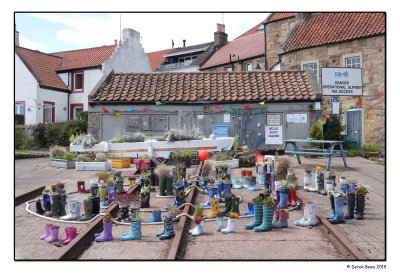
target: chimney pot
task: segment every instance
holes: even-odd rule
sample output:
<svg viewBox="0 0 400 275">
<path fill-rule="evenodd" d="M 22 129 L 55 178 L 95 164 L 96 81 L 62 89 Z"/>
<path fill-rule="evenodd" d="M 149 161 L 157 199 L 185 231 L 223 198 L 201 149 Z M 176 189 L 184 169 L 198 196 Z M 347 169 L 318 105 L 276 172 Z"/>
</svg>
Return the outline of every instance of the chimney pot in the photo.
<svg viewBox="0 0 400 275">
<path fill-rule="evenodd" d="M 187 40 L 183 39 L 183 47 L 187 46 L 186 45 L 186 41 Z"/>
<path fill-rule="evenodd" d="M 217 23 L 217 32 L 223 32 L 224 34 L 225 30 L 225 25 L 223 24 Z"/>
<path fill-rule="evenodd" d="M 117 45 L 117 39 L 114 39 L 114 45 Z"/>
</svg>

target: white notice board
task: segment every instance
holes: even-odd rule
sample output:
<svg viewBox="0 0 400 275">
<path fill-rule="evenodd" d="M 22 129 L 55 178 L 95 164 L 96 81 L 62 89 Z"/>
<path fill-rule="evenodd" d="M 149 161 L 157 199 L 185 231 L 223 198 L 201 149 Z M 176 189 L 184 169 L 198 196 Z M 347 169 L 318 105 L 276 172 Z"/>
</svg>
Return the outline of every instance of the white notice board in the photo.
<svg viewBox="0 0 400 275">
<path fill-rule="evenodd" d="M 362 96 L 363 94 L 362 85 L 363 87 L 362 78 L 362 73 L 361 68 L 350 68 L 342 67 L 340 68 L 322 68 L 321 71 L 322 92 L 323 96 Z"/>
<path fill-rule="evenodd" d="M 270 145 L 282 145 L 283 141 L 282 136 L 282 126 L 265 126 L 265 144 Z"/>
</svg>

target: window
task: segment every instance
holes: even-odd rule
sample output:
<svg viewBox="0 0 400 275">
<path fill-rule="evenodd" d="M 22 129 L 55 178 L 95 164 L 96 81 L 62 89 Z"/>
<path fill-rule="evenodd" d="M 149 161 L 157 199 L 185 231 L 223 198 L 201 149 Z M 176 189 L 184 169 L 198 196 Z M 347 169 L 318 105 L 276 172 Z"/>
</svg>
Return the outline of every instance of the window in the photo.
<svg viewBox="0 0 400 275">
<path fill-rule="evenodd" d="M 23 102 L 15 102 L 15 114 L 24 115 L 25 113 L 25 103 Z"/>
<path fill-rule="evenodd" d="M 50 102 L 44 101 L 43 104 L 43 123 L 50 123 L 54 122 L 55 118 L 55 106 L 54 102 Z"/>
<path fill-rule="evenodd" d="M 252 71 L 252 63 L 245 63 L 244 66 L 244 70 L 247 71 Z"/>
<path fill-rule="evenodd" d="M 77 103 L 79 104 L 70 104 L 70 120 L 75 120 L 79 117 L 77 116 L 79 112 L 83 111 L 83 104 L 81 103 Z"/>
<path fill-rule="evenodd" d="M 224 70 L 225 71 L 232 71 L 232 67 L 230 65 L 229 67 L 225 67 Z"/>
<path fill-rule="evenodd" d="M 307 61 L 301 62 L 302 70 L 307 70 L 311 71 L 312 75 L 314 75 L 315 76 L 317 81 L 319 82 L 319 61 L 317 60 L 309 60 L 311 61 Z"/>
<path fill-rule="evenodd" d="M 348 54 L 343 56 L 343 65 L 344 67 L 353 68 L 362 68 L 362 53 L 355 53 L 351 54 Z"/>
<path fill-rule="evenodd" d="M 75 92 L 83 92 L 83 72 L 76 72 L 72 74 L 72 91 Z"/>
</svg>

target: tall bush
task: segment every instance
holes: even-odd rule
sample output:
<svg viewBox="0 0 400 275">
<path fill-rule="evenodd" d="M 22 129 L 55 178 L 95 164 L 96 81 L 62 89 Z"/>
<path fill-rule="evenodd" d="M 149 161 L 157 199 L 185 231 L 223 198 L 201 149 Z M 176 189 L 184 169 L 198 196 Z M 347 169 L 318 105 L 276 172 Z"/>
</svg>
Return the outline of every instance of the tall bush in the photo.
<svg viewBox="0 0 400 275">
<path fill-rule="evenodd" d="M 32 133 L 33 139 L 35 146 L 39 148 L 48 147 L 47 144 L 47 140 L 45 136 L 45 124 L 41 123 L 31 126 Z"/>
<path fill-rule="evenodd" d="M 342 124 L 341 117 L 338 115 L 331 115 L 327 120 L 326 124 L 323 127 L 323 135 L 325 140 L 342 140 L 342 136 L 341 133 L 343 132 L 344 128 Z"/>
<path fill-rule="evenodd" d="M 30 149 L 34 147 L 34 142 L 32 138 L 26 135 L 25 130 L 22 128 L 17 126 L 15 127 L 14 138 L 14 148 L 17 149 Z"/>
<path fill-rule="evenodd" d="M 312 126 L 309 133 L 311 138 L 314 140 L 322 140 L 323 138 L 322 128 L 318 122 L 315 122 Z M 311 143 L 312 147 L 317 148 L 322 148 L 322 145 L 317 143 Z"/>
<path fill-rule="evenodd" d="M 57 123 L 46 124 L 45 135 L 47 142 L 47 146 L 49 147 L 53 145 L 68 146 L 70 142 L 69 139 L 70 136 L 82 133 L 87 133 L 87 121 L 81 120 L 77 120 L 73 121 L 69 121 L 65 122 Z"/>
</svg>

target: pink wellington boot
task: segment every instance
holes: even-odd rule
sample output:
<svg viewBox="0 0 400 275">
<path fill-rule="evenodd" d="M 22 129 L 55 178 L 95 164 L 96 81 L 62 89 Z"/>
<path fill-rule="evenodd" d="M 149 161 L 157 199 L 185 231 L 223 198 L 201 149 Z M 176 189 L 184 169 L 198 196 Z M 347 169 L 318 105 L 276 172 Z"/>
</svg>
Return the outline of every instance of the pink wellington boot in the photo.
<svg viewBox="0 0 400 275">
<path fill-rule="evenodd" d="M 77 229 L 74 227 L 68 227 L 67 229 L 66 227 L 66 232 L 68 228 L 67 238 L 60 243 L 64 244 L 68 244 L 76 237 L 77 233 Z"/>
<path fill-rule="evenodd" d="M 50 236 L 44 240 L 46 240 L 46 242 L 51 243 L 56 242 L 58 241 L 59 227 L 60 226 L 52 225 L 50 228 Z"/>
<path fill-rule="evenodd" d="M 40 240 L 44 240 L 50 236 L 50 226 L 51 228 L 52 224 L 46 224 L 44 229 L 45 231 L 44 236 L 43 234 L 40 238 Z"/>
</svg>

